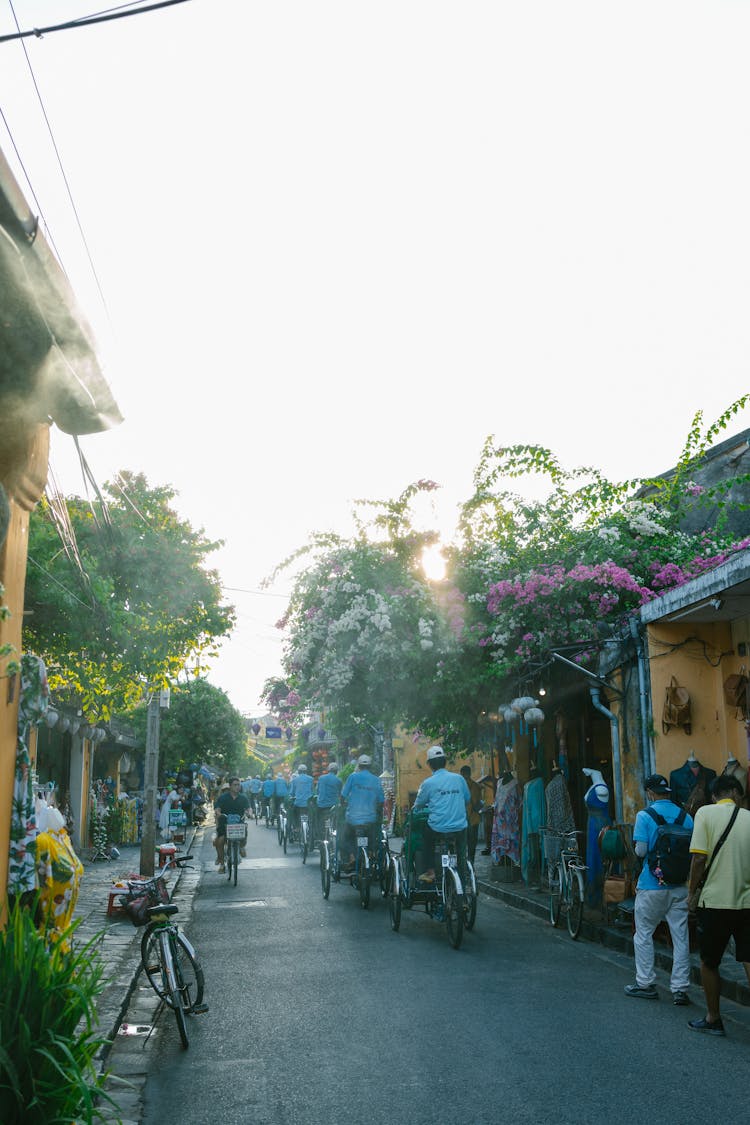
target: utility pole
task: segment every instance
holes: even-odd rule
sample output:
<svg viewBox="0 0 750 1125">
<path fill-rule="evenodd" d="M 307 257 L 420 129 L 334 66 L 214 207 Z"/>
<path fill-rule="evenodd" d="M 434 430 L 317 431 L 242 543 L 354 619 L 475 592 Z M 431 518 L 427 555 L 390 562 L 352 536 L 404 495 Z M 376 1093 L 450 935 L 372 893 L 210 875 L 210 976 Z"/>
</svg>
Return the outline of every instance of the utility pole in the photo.
<svg viewBox="0 0 750 1125">
<path fill-rule="evenodd" d="M 140 870 L 141 875 L 151 876 L 154 874 L 155 860 L 155 843 L 156 827 L 155 822 L 159 751 L 159 736 L 161 692 L 153 689 L 148 706 L 146 743 L 144 773 L 144 808 L 143 813 Z"/>
</svg>

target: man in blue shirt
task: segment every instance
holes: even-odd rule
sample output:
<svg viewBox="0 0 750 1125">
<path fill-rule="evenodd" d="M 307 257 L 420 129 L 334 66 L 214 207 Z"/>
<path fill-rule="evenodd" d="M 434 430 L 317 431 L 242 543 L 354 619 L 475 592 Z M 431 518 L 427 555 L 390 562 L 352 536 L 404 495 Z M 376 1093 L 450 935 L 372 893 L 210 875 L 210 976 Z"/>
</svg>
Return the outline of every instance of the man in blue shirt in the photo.
<svg viewBox="0 0 750 1125">
<path fill-rule="evenodd" d="M 313 794 L 314 782 L 307 770 L 307 766 L 303 763 L 298 768 L 296 775 L 292 779 L 289 794 L 291 802 L 291 815 L 294 826 L 299 830 L 300 822 L 300 813 L 302 809 L 307 811 L 310 798 Z"/>
<path fill-rule="evenodd" d="M 342 783 L 338 776 L 338 764 L 334 761 L 328 765 L 328 771 L 320 776 L 317 784 L 316 805 L 313 809 L 314 828 L 313 839 L 320 839 L 325 819 L 337 805 L 341 794 Z"/>
<path fill-rule="evenodd" d="M 674 1005 L 689 1005 L 690 961 L 688 923 L 688 892 L 686 882 L 679 884 L 668 884 L 650 869 L 647 857 L 654 852 L 659 826 L 647 810 L 642 810 L 636 816 L 633 838 L 636 855 L 645 860 L 636 887 L 634 949 L 636 973 L 636 983 L 625 987 L 626 995 L 638 998 L 657 999 L 653 933 L 661 921 L 666 921 L 672 938 L 673 956 L 670 984 Z M 684 811 L 671 800 L 671 790 L 665 777 L 654 773 L 645 780 L 646 795 L 653 811 L 668 824 L 673 824 Z M 693 820 L 685 813 L 682 825 L 687 829 L 693 829 Z"/>
<path fill-rule="evenodd" d="M 286 799 L 289 795 L 289 787 L 286 780 L 282 774 L 278 774 L 274 780 L 273 801 L 273 813 L 274 819 L 278 818 L 279 811 L 282 801 Z"/>
<path fill-rule="evenodd" d="M 249 781 L 249 794 L 253 811 L 255 812 L 259 801 L 262 788 L 262 783 L 259 775 L 257 774 Z"/>
<path fill-rule="evenodd" d="M 385 798 L 381 781 L 370 772 L 371 758 L 364 753 L 358 759 L 356 771 L 349 775 L 341 793 L 341 801 L 345 809 L 345 823 L 342 842 L 342 853 L 348 856 L 348 869 L 353 870 L 355 862 L 355 837 L 367 835 L 370 848 L 375 848 Z"/>
<path fill-rule="evenodd" d="M 432 746 L 427 753 L 427 764 L 433 772 L 420 786 L 414 805 L 414 813 L 422 809 L 427 811 L 427 822 L 422 826 L 424 860 L 426 867 L 419 881 L 425 883 L 435 882 L 435 860 L 434 855 L 436 838 L 448 834 L 455 836 L 459 867 L 463 878 L 466 868 L 466 853 L 468 814 L 471 796 L 467 783 L 461 774 L 446 770 L 446 758 L 442 746 Z"/>
<path fill-rule="evenodd" d="M 269 770 L 264 780 L 262 786 L 262 796 L 264 804 L 268 806 L 268 820 L 270 824 L 273 819 L 273 799 L 275 787 L 275 782 L 272 774 Z"/>
</svg>

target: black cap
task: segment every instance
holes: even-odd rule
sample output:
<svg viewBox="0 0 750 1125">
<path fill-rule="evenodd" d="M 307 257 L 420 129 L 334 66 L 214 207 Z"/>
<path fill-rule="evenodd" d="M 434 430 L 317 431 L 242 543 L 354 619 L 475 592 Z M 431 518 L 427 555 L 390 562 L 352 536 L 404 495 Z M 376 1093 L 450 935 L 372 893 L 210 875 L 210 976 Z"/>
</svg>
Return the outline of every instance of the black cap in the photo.
<svg viewBox="0 0 750 1125">
<path fill-rule="evenodd" d="M 653 774 L 646 778 L 644 785 L 645 790 L 657 793 L 671 793 L 671 789 L 666 778 L 662 775 L 658 774 Z"/>
</svg>

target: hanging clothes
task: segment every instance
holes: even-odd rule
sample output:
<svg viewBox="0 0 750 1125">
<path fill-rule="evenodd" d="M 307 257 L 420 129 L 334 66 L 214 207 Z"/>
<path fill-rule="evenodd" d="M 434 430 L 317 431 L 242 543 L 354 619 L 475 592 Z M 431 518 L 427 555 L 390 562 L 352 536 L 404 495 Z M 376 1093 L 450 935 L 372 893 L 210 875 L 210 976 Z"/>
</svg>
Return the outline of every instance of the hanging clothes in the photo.
<svg viewBox="0 0 750 1125">
<path fill-rule="evenodd" d="M 736 760 L 731 760 L 726 763 L 722 775 L 734 777 L 742 786 L 743 794 L 745 794 L 747 789 L 747 767 L 743 766 Z"/>
<path fill-rule="evenodd" d="M 496 792 L 491 840 L 491 854 L 494 863 L 499 863 L 502 857 L 508 857 L 515 866 L 520 865 L 520 847 L 522 799 L 520 786 L 516 778 L 511 775 L 508 781 L 499 783 Z"/>
<path fill-rule="evenodd" d="M 593 784 L 583 798 L 588 811 L 586 846 L 587 882 L 586 896 L 588 904 L 594 906 L 600 904 L 603 879 L 603 862 L 598 840 L 601 830 L 613 823 L 609 814 L 609 793 L 605 785 Z M 604 791 L 608 793 L 604 799 Z"/>
<path fill-rule="evenodd" d="M 556 833 L 564 833 L 573 831 L 576 827 L 569 794 L 565 778 L 561 771 L 557 771 L 552 778 L 545 789 L 546 815 L 546 826 Z M 545 851 L 547 862 L 552 865 L 557 862 L 560 853 L 561 841 L 556 839 L 552 836 L 545 836 Z"/>
<path fill-rule="evenodd" d="M 62 932 L 69 927 L 77 903 L 81 880 L 84 870 L 83 865 L 76 854 L 64 825 L 64 817 L 57 809 L 48 808 L 42 819 L 43 828 L 36 840 L 36 868 L 39 887 L 43 925 L 53 931 Z"/>
<path fill-rule="evenodd" d="M 522 876 L 525 882 L 539 882 L 541 875 L 542 851 L 540 830 L 545 821 L 545 799 L 544 782 L 540 776 L 529 780 L 524 788 L 523 795 L 522 822 L 522 849 L 521 860 Z"/>
<path fill-rule="evenodd" d="M 37 832 L 35 801 L 32 790 L 32 772 L 28 746 L 30 728 L 41 725 L 49 706 L 49 689 L 44 662 L 34 654 L 24 653 L 21 659 L 21 690 L 19 699 L 15 773 L 11 811 L 8 878 L 7 887 L 9 895 L 18 896 L 34 891 L 36 887 L 34 848 Z"/>
</svg>

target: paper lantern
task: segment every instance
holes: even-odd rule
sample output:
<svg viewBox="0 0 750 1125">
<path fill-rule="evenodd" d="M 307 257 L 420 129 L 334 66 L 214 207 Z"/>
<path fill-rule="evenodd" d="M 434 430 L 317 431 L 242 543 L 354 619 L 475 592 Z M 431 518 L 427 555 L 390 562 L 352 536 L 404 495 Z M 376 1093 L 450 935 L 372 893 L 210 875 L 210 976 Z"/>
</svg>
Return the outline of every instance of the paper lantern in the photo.
<svg viewBox="0 0 750 1125">
<path fill-rule="evenodd" d="M 540 726 L 544 722 L 545 716 L 543 711 L 538 707 L 531 707 L 524 712 L 524 719 L 531 727 Z"/>
</svg>

